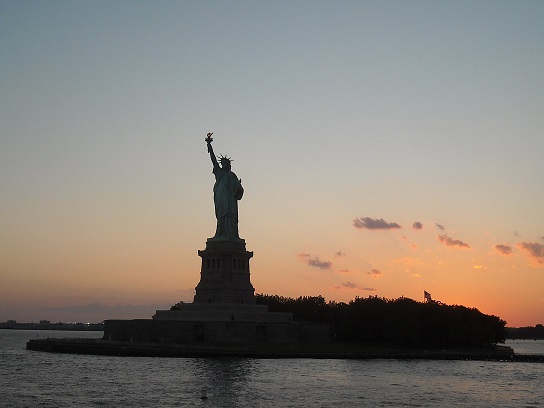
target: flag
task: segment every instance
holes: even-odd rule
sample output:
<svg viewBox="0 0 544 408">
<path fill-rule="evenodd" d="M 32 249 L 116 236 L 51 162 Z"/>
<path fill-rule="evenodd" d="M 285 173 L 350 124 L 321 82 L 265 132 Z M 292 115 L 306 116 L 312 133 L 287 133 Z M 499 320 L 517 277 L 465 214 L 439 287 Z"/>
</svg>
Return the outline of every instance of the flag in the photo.
<svg viewBox="0 0 544 408">
<path fill-rule="evenodd" d="M 424 292 L 424 299 L 427 301 L 432 301 L 431 294 L 425 291 Z"/>
</svg>

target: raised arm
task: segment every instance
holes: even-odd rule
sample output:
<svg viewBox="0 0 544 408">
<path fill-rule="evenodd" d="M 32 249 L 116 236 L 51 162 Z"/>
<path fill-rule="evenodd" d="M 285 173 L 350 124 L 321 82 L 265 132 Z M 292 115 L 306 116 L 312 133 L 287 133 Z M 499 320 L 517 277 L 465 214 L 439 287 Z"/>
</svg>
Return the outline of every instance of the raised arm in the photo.
<svg viewBox="0 0 544 408">
<path fill-rule="evenodd" d="M 214 133 L 208 133 L 206 138 L 205 140 L 207 143 L 208 152 L 210 155 L 211 160 L 214 167 L 219 167 L 216 156 L 215 155 L 211 143 L 213 140 L 210 136 Z"/>
</svg>

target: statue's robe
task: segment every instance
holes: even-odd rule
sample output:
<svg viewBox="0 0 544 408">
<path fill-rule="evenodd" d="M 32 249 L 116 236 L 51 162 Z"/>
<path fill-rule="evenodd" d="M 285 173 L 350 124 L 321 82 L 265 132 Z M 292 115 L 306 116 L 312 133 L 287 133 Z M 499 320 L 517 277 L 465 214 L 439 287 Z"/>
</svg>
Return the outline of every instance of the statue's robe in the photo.
<svg viewBox="0 0 544 408">
<path fill-rule="evenodd" d="M 213 170 L 216 180 L 214 187 L 214 196 L 215 212 L 217 220 L 217 224 L 216 233 L 213 239 L 239 240 L 238 225 L 238 208 L 237 201 L 241 199 L 244 191 L 240 181 L 232 171 L 225 169 L 219 166 L 215 166 Z"/>
</svg>

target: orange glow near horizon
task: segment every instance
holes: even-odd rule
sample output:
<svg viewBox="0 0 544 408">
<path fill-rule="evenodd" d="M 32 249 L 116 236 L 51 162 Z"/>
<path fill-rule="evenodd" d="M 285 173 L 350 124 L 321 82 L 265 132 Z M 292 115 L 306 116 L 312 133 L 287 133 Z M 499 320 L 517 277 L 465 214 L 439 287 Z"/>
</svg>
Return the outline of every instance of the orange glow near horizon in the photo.
<svg viewBox="0 0 544 408">
<path fill-rule="evenodd" d="M 507 254 L 503 248 L 499 251 L 485 239 L 467 248 L 461 240 L 440 238 L 441 232 L 432 229 L 413 231 L 383 231 L 361 230 L 351 227 L 348 231 L 349 240 L 342 244 L 337 236 L 324 247 L 316 239 L 299 246 L 297 237 L 287 240 L 281 240 L 278 229 L 267 238 L 249 229 L 248 234 L 262 236 L 253 241 L 247 240 L 247 249 L 256 251 L 251 263 L 251 279 L 257 293 L 275 294 L 290 297 L 323 295 L 328 301 L 347 302 L 357 297 L 376 296 L 394 299 L 402 296 L 423 302 L 423 290 L 432 294 L 433 298 L 447 304 L 457 304 L 477 308 L 484 313 L 499 316 L 513 327 L 535 325 L 544 321 L 544 298 L 539 288 L 544 287 L 543 265 L 538 256 L 538 245 L 530 246 L 532 253 L 520 245 L 512 246 Z M 118 317 L 147 318 L 155 306 L 164 308 L 181 300 L 191 302 L 199 279 L 200 259 L 197 254 L 198 245 L 187 236 L 182 238 L 183 246 L 175 245 L 176 235 L 165 230 L 168 241 L 150 240 L 148 234 L 141 232 L 126 240 L 113 234 L 102 242 L 88 238 L 73 242 L 37 241 L 39 250 L 30 256 L 16 245 L 12 246 L 11 256 L 3 266 L 12 273 L 5 274 L 1 291 L 3 308 L 0 319 L 74 321 L 83 316 L 81 320 L 96 321 Z M 509 281 L 513 281 L 521 296 L 514 292 Z M 84 307 L 90 305 L 102 305 L 106 307 Z M 122 308 L 123 316 L 116 315 Z"/>
</svg>

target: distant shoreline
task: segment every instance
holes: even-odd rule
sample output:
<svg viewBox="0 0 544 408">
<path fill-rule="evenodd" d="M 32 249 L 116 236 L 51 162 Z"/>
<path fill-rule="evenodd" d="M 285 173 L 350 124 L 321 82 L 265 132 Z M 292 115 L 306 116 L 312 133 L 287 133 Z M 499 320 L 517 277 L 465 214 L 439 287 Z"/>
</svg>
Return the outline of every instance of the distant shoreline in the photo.
<svg viewBox="0 0 544 408">
<path fill-rule="evenodd" d="M 104 331 L 104 323 L 61 323 L 63 322 L 55 323 L 46 322 L 34 323 L 25 323 L 9 322 L 10 321 L 0 323 L 0 329 L 23 330 L 51 330 L 74 331 Z"/>
<path fill-rule="evenodd" d="M 40 321 L 39 323 L 31 322 L 30 323 L 11 321 L 0 322 L 0 329 L 29 330 L 44 330 L 87 331 L 104 331 L 104 323 L 83 323 L 79 322 L 75 323 L 66 323 L 60 322 L 56 323 L 52 323 L 48 321 Z M 506 334 L 505 338 L 509 340 L 544 340 L 544 332 L 541 324 L 532 327 L 506 328 Z"/>
<path fill-rule="evenodd" d="M 0 322 L 0 329 L 27 330 L 37 330 L 82 331 L 104 331 L 104 323 L 65 323 L 61 322 L 55 323 L 44 321 L 37 323 L 33 322 L 29 323 L 10 321 L 5 322 Z M 538 325 L 534 327 L 506 328 L 506 334 L 505 338 L 509 340 L 543 340 L 544 336 L 542 332 L 542 325 Z"/>
</svg>

